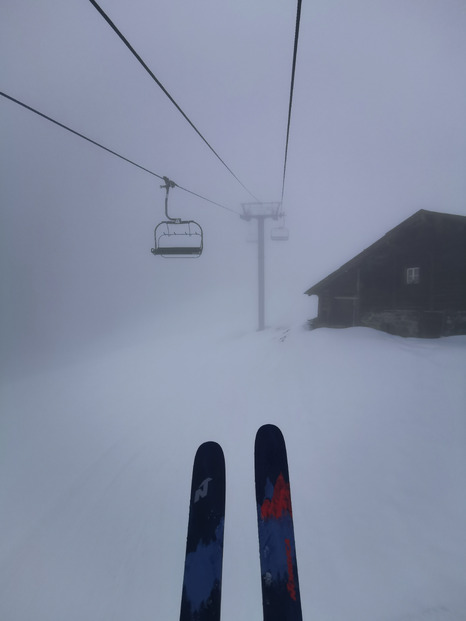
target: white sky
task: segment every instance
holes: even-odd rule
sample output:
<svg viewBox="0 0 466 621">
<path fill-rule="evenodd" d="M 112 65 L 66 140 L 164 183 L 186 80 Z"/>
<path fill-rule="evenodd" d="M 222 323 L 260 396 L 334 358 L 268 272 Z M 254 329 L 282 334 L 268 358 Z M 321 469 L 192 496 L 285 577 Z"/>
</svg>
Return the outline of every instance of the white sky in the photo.
<svg viewBox="0 0 466 621">
<path fill-rule="evenodd" d="M 421 207 L 466 215 L 466 36 L 466 3 L 462 0 L 320 0 L 303 4 L 284 208 L 291 242 L 267 247 L 268 318 L 273 322 L 280 316 L 281 305 L 309 305 L 302 292 Z M 2 325 L 4 350 L 18 358 L 66 349 L 144 317 L 159 317 L 162 309 L 181 308 L 183 321 L 193 321 L 190 300 L 220 289 L 237 290 L 235 313 L 250 313 L 252 330 L 255 326 L 255 247 L 245 242 L 248 226 L 233 214 L 178 191 L 172 193 L 173 207 L 181 215 L 199 220 L 205 231 L 205 253 L 199 261 L 166 261 L 150 256 L 153 228 L 163 215 L 163 194 L 158 180 L 0 97 L 0 172 Z M 18 99 L 129 158 L 233 209 L 252 199 L 215 158 L 87 0 L 3 0 L 0 9 L 0 90 Z M 100 4 L 207 139 L 248 188 L 263 201 L 280 199 L 296 5 L 282 0 L 180 1 L 117 0 Z"/>
</svg>

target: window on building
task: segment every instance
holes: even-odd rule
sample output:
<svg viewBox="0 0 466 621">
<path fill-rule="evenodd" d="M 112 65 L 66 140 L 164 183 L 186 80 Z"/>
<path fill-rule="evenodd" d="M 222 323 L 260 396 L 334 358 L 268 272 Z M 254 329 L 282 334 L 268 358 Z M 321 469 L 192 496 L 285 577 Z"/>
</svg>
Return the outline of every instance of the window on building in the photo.
<svg viewBox="0 0 466 621">
<path fill-rule="evenodd" d="M 408 267 L 406 270 L 406 284 L 410 285 L 413 284 L 418 284 L 420 281 L 420 268 L 418 267 Z"/>
</svg>

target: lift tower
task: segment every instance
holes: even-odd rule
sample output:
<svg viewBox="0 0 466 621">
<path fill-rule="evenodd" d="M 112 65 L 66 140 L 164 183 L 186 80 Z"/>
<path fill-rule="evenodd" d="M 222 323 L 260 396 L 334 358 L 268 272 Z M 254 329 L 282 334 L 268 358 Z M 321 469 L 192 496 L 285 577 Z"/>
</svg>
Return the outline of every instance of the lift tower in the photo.
<svg viewBox="0 0 466 621">
<path fill-rule="evenodd" d="M 243 212 L 240 216 L 243 220 L 250 221 L 254 219 L 257 220 L 258 236 L 258 331 L 265 329 L 265 237 L 264 233 L 265 229 L 265 219 L 270 218 L 277 221 L 281 216 L 280 212 L 281 202 L 253 202 L 251 203 L 242 203 Z"/>
</svg>

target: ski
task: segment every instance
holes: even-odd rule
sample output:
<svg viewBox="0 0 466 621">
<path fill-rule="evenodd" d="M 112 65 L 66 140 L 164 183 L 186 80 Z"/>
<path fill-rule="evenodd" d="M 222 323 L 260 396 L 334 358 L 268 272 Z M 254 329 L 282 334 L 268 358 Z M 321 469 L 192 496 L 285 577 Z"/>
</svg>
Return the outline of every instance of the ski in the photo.
<svg viewBox="0 0 466 621">
<path fill-rule="evenodd" d="M 268 423 L 258 430 L 255 443 L 255 478 L 260 562 L 262 585 L 263 617 L 264 621 L 302 621 L 302 616 L 296 556 L 289 477 L 286 448 L 283 436 L 279 428 Z"/>
<path fill-rule="evenodd" d="M 180 621 L 220 621 L 221 591 L 225 505 L 225 465 L 223 452 L 219 444 L 210 441 L 202 444 L 197 450 L 194 461 L 192 479 L 187 539 Z"/>
</svg>

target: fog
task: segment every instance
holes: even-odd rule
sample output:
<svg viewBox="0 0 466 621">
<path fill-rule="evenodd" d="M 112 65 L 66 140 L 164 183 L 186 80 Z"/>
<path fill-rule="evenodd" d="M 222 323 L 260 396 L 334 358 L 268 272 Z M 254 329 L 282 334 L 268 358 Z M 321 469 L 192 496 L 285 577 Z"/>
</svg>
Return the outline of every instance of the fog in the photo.
<svg viewBox="0 0 466 621">
<path fill-rule="evenodd" d="M 103 339 L 123 339 L 128 329 L 164 321 L 169 314 L 179 317 L 180 330 L 208 329 L 201 312 L 206 305 L 218 304 L 218 321 L 244 330 L 256 330 L 256 246 L 246 241 L 252 227 L 240 219 L 241 203 L 253 200 L 196 134 L 88 1 L 3 0 L 0 9 L 0 90 L 145 167 L 239 213 L 233 213 L 174 188 L 170 195 L 171 212 L 198 221 L 204 229 L 204 254 L 197 260 L 172 261 L 152 256 L 153 228 L 164 217 L 161 181 L 5 99 L 0 97 L 1 322 L 2 364 L 4 373 L 18 375 L 80 354 Z M 267 325 L 280 323 L 291 313 L 312 317 L 312 303 L 302 292 L 420 208 L 466 215 L 466 71 L 466 4 L 461 0 L 343 1 L 320 0 L 303 5 L 284 201 L 290 238 L 288 243 L 266 244 Z M 101 5 L 188 116 L 248 189 L 263 202 L 280 200 L 296 7 L 284 0 L 161 2 L 115 0 Z"/>
</svg>

